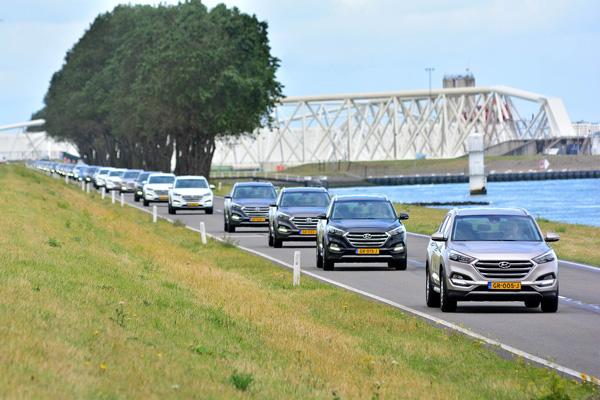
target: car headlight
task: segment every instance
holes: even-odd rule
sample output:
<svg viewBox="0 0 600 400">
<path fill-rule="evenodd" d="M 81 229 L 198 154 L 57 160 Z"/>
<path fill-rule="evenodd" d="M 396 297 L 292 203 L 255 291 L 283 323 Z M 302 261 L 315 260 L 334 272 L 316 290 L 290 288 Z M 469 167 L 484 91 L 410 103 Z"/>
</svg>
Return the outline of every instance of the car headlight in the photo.
<svg viewBox="0 0 600 400">
<path fill-rule="evenodd" d="M 282 212 L 278 212 L 277 214 L 277 218 L 279 219 L 288 220 L 292 217 L 291 216 L 287 214 Z"/>
<path fill-rule="evenodd" d="M 476 260 L 476 258 L 451 250 L 449 252 L 449 259 L 457 262 L 465 263 L 469 264 Z"/>
<path fill-rule="evenodd" d="M 334 235 L 339 235 L 341 236 L 345 234 L 346 232 L 340 229 L 330 226 L 329 228 L 328 226 L 327 232 Z"/>
<path fill-rule="evenodd" d="M 231 207 L 232 209 L 241 210 L 242 208 L 242 206 L 236 203 L 231 203 Z"/>
<path fill-rule="evenodd" d="M 175 192 L 173 192 L 172 195 L 175 196 L 181 196 L 181 193 Z"/>
<path fill-rule="evenodd" d="M 398 235 L 404 233 L 405 229 L 404 226 L 400 226 L 392 230 L 387 232 L 389 235 L 393 236 Z"/>
<path fill-rule="evenodd" d="M 546 253 L 545 253 L 533 259 L 533 261 L 537 264 L 541 264 L 553 261 L 555 260 L 555 256 L 553 252 L 551 251 Z"/>
</svg>

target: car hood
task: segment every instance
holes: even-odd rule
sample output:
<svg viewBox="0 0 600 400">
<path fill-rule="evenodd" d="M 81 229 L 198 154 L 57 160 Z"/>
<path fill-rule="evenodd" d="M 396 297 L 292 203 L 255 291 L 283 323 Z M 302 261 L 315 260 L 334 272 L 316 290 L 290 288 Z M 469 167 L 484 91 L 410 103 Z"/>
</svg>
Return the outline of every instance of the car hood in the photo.
<svg viewBox="0 0 600 400">
<path fill-rule="evenodd" d="M 174 192 L 178 193 L 182 195 L 204 195 L 211 194 L 211 190 L 207 188 L 178 188 L 176 189 L 171 189 L 173 193 Z"/>
<path fill-rule="evenodd" d="M 163 190 L 171 188 L 172 184 L 146 184 L 146 189 L 157 190 Z"/>
<path fill-rule="evenodd" d="M 270 203 L 276 202 L 276 198 L 261 198 L 259 199 L 251 198 L 249 199 L 231 199 L 232 203 L 234 203 L 238 204 L 243 207 L 268 207 Z"/>
<path fill-rule="evenodd" d="M 452 242 L 450 248 L 462 253 L 475 257 L 481 260 L 529 260 L 545 253 L 551 249 L 545 242 L 513 241 L 466 241 L 464 242 Z"/>
<path fill-rule="evenodd" d="M 279 207 L 277 210 L 294 217 L 315 217 L 320 214 L 325 213 L 327 207 Z"/>
<path fill-rule="evenodd" d="M 345 219 L 343 220 L 331 220 L 330 225 L 348 232 L 387 232 L 401 226 L 400 222 L 396 220 L 385 219 L 381 220 L 371 219 L 367 220 L 363 219 Z"/>
</svg>

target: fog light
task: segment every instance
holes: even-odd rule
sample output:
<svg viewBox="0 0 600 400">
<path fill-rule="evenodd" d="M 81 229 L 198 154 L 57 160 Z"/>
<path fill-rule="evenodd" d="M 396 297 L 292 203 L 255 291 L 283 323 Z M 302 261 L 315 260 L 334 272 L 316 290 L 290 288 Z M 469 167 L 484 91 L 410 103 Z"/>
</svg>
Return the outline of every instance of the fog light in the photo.
<svg viewBox="0 0 600 400">
<path fill-rule="evenodd" d="M 143 192 L 142 191 L 138 191 L 137 194 L 139 195 L 143 195 Z"/>
<path fill-rule="evenodd" d="M 464 280 L 465 279 L 456 278 L 452 278 L 451 281 L 454 285 L 459 286 L 461 286 L 466 287 L 471 285 Z"/>
<path fill-rule="evenodd" d="M 146 197 L 146 199 L 150 200 L 153 199 L 153 196 L 149 194 L 147 194 Z"/>
<path fill-rule="evenodd" d="M 405 245 L 399 245 L 395 247 L 393 251 L 396 252 L 404 252 L 405 247 L 403 246 Z"/>
<path fill-rule="evenodd" d="M 206 201 L 205 202 L 206 205 L 211 205 L 212 204 L 212 200 L 208 200 Z"/>
<path fill-rule="evenodd" d="M 286 227 L 280 226 L 279 225 L 278 230 L 279 232 L 283 233 L 287 233 L 288 231 L 288 229 Z"/>
<path fill-rule="evenodd" d="M 173 200 L 173 204 L 176 205 L 180 205 L 181 203 L 181 202 L 177 200 Z"/>
<path fill-rule="evenodd" d="M 553 285 L 555 281 L 554 276 L 553 274 L 549 274 L 545 276 L 544 276 L 541 281 L 538 281 L 536 282 L 537 286 L 544 287 L 551 286 Z"/>
<path fill-rule="evenodd" d="M 329 248 L 331 251 L 340 252 L 341 250 L 338 245 L 334 244 L 330 244 L 329 247 Z"/>
<path fill-rule="evenodd" d="M 241 217 L 235 214 L 233 214 L 232 217 L 233 220 L 238 221 L 242 218 Z"/>
</svg>

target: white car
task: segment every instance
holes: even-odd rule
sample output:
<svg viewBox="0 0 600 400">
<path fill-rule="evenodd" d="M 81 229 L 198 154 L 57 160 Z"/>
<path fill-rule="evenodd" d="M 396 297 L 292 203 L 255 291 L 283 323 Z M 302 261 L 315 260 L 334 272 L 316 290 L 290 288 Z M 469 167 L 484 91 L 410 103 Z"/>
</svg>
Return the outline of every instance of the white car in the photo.
<svg viewBox="0 0 600 400">
<path fill-rule="evenodd" d="M 143 205 L 148 207 L 151 202 L 168 202 L 168 190 L 172 188 L 176 177 L 174 174 L 166 173 L 157 173 L 149 176 L 147 181 L 143 188 Z"/>
<path fill-rule="evenodd" d="M 93 179 L 94 185 L 96 189 L 98 189 L 102 187 L 105 187 L 106 183 L 105 180 L 108 176 L 108 174 L 115 168 L 107 167 L 102 167 L 94 174 Z"/>
<path fill-rule="evenodd" d="M 173 184 L 173 188 L 168 191 L 168 208 L 169 214 L 176 214 L 177 210 L 204 210 L 206 214 L 213 214 L 213 193 L 211 189 L 214 189 L 214 185 L 209 185 L 206 179 L 202 176 L 178 176 Z"/>
<path fill-rule="evenodd" d="M 125 169 L 114 169 L 109 172 L 108 176 L 106 176 L 105 180 L 106 191 L 118 190 L 120 186 L 120 182 L 123 175 L 127 170 Z"/>
</svg>

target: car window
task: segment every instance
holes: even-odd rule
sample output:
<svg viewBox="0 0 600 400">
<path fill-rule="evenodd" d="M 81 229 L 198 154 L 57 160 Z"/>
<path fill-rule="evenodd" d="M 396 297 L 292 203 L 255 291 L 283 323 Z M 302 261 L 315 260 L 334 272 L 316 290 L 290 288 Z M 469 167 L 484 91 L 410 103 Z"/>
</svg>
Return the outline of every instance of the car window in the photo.
<svg viewBox="0 0 600 400">
<path fill-rule="evenodd" d="M 452 241 L 541 241 L 542 238 L 532 218 L 527 216 L 497 215 L 476 215 L 472 216 L 456 216 L 454 223 L 452 237 Z"/>
<path fill-rule="evenodd" d="M 365 201 L 337 201 L 332 212 L 332 219 L 393 219 L 397 218 L 391 203 L 387 201 L 369 200 Z"/>
<path fill-rule="evenodd" d="M 281 203 L 281 207 L 326 207 L 329 203 L 330 198 L 328 194 L 324 192 L 289 192 L 282 195 Z"/>
<path fill-rule="evenodd" d="M 233 198 L 275 198 L 277 195 L 273 187 L 265 186 L 240 186 L 235 189 L 233 194 Z"/>
<path fill-rule="evenodd" d="M 173 183 L 176 177 L 172 176 L 151 176 L 148 180 L 148 184 L 168 184 Z"/>
<path fill-rule="evenodd" d="M 123 176 L 123 178 L 129 178 L 127 179 L 133 178 L 137 178 L 139 176 L 140 172 L 137 172 L 133 171 L 131 172 L 126 172 Z"/>
<path fill-rule="evenodd" d="M 207 182 L 203 179 L 178 179 L 175 184 L 175 188 L 208 188 L 208 186 Z"/>
</svg>

